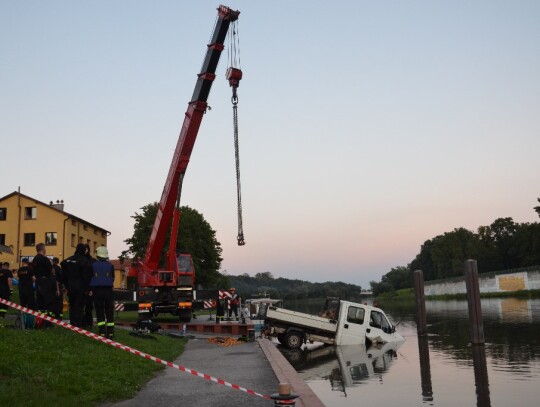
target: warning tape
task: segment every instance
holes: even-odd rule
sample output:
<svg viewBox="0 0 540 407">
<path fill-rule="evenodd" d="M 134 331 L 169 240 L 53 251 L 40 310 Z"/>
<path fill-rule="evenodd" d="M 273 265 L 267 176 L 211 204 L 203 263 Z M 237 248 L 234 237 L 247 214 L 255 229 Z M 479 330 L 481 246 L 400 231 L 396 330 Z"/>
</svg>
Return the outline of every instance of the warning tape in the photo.
<svg viewBox="0 0 540 407">
<path fill-rule="evenodd" d="M 114 306 L 114 310 L 117 311 L 124 311 L 125 305 L 122 303 L 115 302 Z"/>
<path fill-rule="evenodd" d="M 150 355 L 138 350 L 98 335 L 94 333 L 72 325 L 68 323 L 51 317 L 33 310 L 24 307 L 4 299 L 0 297 L 0 302 L 11 307 L 43 319 L 50 322 L 109 345 L 133 354 L 155 362 L 181 371 L 231 388 L 237 390 L 242 391 L 251 395 L 271 400 L 271 397 L 223 380 L 197 371 L 189 368 L 172 363 Z"/>
</svg>

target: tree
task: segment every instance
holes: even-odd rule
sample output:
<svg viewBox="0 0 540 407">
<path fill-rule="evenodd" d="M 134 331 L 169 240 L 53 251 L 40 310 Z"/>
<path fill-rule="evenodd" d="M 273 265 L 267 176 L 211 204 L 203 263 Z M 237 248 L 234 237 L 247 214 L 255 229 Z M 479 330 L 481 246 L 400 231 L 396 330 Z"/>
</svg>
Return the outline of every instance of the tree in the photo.
<svg viewBox="0 0 540 407">
<path fill-rule="evenodd" d="M 480 227 L 478 231 L 481 240 L 489 245 L 493 245 L 500 260 L 502 268 L 507 269 L 517 267 L 519 262 L 515 245 L 515 235 L 520 225 L 515 223 L 511 217 L 506 218 L 498 218 L 489 226 Z"/>
<path fill-rule="evenodd" d="M 535 208 L 534 206 L 534 209 L 540 217 L 540 206 L 536 206 Z M 540 198 L 537 198 L 537 200 L 540 204 Z"/>
<path fill-rule="evenodd" d="M 182 206 L 177 242 L 177 249 L 183 252 L 191 254 L 195 269 L 195 284 L 207 287 L 226 286 L 226 277 L 219 273 L 222 259 L 221 255 L 222 251 L 221 244 L 216 240 L 215 232 L 201 214 L 188 206 Z M 132 255 L 137 258 L 143 258 L 157 212 L 158 203 L 154 202 L 141 208 L 142 213 L 136 213 L 132 217 L 135 221 L 133 236 L 124 241 L 128 246 L 128 250 L 121 253 L 123 258 Z M 160 266 L 163 266 L 170 239 L 170 227 L 161 254 Z"/>
</svg>

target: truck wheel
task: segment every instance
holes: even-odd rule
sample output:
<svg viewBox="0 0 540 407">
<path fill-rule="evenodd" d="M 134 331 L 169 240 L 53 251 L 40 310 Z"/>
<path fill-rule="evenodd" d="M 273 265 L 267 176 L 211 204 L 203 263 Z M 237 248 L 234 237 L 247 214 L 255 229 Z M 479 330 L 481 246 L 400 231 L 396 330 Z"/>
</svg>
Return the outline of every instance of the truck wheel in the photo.
<svg viewBox="0 0 540 407">
<path fill-rule="evenodd" d="M 286 343 L 286 346 L 292 349 L 297 349 L 301 347 L 303 343 L 303 336 L 298 332 L 292 331 L 287 334 L 285 339 Z"/>
</svg>

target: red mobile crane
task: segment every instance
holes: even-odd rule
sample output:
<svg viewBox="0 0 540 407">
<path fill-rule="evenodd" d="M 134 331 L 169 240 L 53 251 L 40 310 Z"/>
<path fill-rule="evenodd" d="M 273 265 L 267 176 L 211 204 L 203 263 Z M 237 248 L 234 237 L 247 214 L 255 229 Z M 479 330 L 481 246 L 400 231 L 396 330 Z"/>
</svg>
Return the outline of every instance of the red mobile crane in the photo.
<svg viewBox="0 0 540 407">
<path fill-rule="evenodd" d="M 203 116 L 208 106 L 207 101 L 228 30 L 231 23 L 237 20 L 240 13 L 222 5 L 218 7 L 218 16 L 207 52 L 190 101 L 185 116 L 161 198 L 151 234 L 143 260 L 136 261 L 130 274 L 137 275 L 138 283 L 138 300 L 140 318 L 166 312 L 176 315 L 183 321 L 190 321 L 192 313 L 193 289 L 195 274 L 191 255 L 184 253 L 176 254 L 176 244 L 180 214 L 180 198 L 183 179 Z M 229 67 L 227 71 L 227 78 L 233 90 L 233 108 L 237 88 L 242 75 L 241 69 Z M 159 270 L 159 263 L 167 232 L 172 220 L 171 236 L 164 270 Z M 238 244 L 243 244 L 243 233 L 239 230 Z"/>
</svg>

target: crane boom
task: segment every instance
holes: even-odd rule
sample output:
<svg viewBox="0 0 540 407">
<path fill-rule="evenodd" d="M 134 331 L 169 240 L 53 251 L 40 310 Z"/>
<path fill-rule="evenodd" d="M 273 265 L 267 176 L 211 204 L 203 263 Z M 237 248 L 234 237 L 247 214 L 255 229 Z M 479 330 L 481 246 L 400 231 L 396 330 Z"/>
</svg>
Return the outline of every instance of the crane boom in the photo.
<svg viewBox="0 0 540 407">
<path fill-rule="evenodd" d="M 208 106 L 207 101 L 221 54 L 230 24 L 236 21 L 240 13 L 225 6 L 219 6 L 217 19 L 195 87 L 184 118 L 166 181 L 162 193 L 149 241 L 147 245 L 144 258 L 133 262 L 129 269 L 129 275 L 137 275 L 138 289 L 138 311 L 140 320 L 164 312 L 169 312 L 184 321 L 190 321 L 193 307 L 193 289 L 195 274 L 191 255 L 184 253 L 176 254 L 176 239 L 180 215 L 179 211 L 181 187 L 203 116 Z M 172 221 L 170 244 L 164 269 L 159 269 L 164 243 Z M 237 75 L 240 80 L 242 72 L 238 69 Z"/>
<path fill-rule="evenodd" d="M 207 101 L 215 75 L 216 70 L 224 44 L 230 23 L 238 19 L 240 13 L 225 6 L 218 6 L 218 16 L 210 44 L 208 44 L 207 52 L 190 102 L 183 123 L 161 198 L 151 234 L 146 250 L 142 266 L 147 270 L 157 270 L 167 231 L 171 223 L 175 204 L 179 198 L 180 182 L 187 168 L 192 151 L 203 116 L 207 108 Z"/>
</svg>

